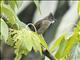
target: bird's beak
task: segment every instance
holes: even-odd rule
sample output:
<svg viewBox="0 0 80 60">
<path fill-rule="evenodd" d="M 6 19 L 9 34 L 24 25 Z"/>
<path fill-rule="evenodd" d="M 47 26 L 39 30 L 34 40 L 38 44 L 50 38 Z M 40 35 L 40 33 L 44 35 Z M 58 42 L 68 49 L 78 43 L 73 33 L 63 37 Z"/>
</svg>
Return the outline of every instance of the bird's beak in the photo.
<svg viewBox="0 0 80 60">
<path fill-rule="evenodd" d="M 53 21 L 55 20 L 51 21 L 52 25 L 55 21 Z"/>
<path fill-rule="evenodd" d="M 56 20 L 55 17 L 54 19 L 51 23 L 53 24 Z"/>
</svg>

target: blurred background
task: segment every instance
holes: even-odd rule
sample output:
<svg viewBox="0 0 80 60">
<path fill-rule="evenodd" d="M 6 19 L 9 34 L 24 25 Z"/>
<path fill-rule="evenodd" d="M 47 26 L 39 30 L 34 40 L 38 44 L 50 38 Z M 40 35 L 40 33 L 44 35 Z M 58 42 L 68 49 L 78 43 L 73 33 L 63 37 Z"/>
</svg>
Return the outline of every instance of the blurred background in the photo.
<svg viewBox="0 0 80 60">
<path fill-rule="evenodd" d="M 34 2 L 29 0 L 30 1 L 26 1 L 26 0 L 24 1 L 17 1 L 19 2 L 23 3 L 22 4 L 19 9 L 15 9 L 16 13 L 20 20 L 26 24 L 31 23 L 35 23 L 35 22 L 40 20 L 41 19 L 42 19 L 51 13 L 53 14 L 55 19 L 56 19 L 55 23 L 50 25 L 50 26 L 47 30 L 43 35 L 45 39 L 49 46 L 53 43 L 52 41 L 56 39 L 62 34 L 65 32 L 71 34 L 72 30 L 75 26 L 77 22 L 79 17 L 77 11 L 77 2 L 79 1 L 67 0 L 50 0 L 52 1 L 48 0 L 44 1 L 45 0 L 40 0 L 40 12 L 38 10 Z M 13 52 L 13 48 L 10 47 L 5 44 L 6 45 L 2 45 L 3 49 L 2 47 L 3 52 L 2 50 L 0 53 L 2 53 L 0 57 L 1 57 L 1 60 L 13 60 L 13 59 L 15 56 Z M 23 56 L 22 60 L 44 60 L 44 56 L 42 56 L 38 53 L 34 53 L 33 51 L 31 52 L 26 56 Z M 79 51 L 80 53 L 80 48 Z M 39 13 L 41 12 L 41 14 Z"/>
</svg>

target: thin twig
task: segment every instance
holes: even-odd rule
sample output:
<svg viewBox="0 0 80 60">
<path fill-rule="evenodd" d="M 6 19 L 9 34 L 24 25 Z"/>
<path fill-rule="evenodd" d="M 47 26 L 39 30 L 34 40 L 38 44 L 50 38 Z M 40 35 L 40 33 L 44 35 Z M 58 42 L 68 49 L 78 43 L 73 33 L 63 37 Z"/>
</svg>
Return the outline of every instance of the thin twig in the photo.
<svg viewBox="0 0 80 60">
<path fill-rule="evenodd" d="M 56 60 L 52 54 L 45 48 L 43 50 L 43 54 L 49 58 L 51 60 Z"/>
</svg>

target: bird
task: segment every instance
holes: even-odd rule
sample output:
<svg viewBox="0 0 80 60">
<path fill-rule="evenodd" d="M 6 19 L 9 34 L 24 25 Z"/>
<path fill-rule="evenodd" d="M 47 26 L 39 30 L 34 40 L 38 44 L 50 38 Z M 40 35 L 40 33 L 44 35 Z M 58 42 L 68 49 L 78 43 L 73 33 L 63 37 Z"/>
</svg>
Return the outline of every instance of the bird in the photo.
<svg viewBox="0 0 80 60">
<path fill-rule="evenodd" d="M 49 14 L 49 15 L 44 18 L 40 20 L 35 23 L 34 24 L 34 25 L 36 28 L 38 34 L 44 34 L 44 32 L 48 29 L 50 25 L 54 23 L 56 19 L 54 17 L 52 13 Z"/>
<path fill-rule="evenodd" d="M 40 20 L 33 24 L 29 24 L 32 25 L 31 28 L 34 32 L 36 27 L 36 29 L 38 34 L 41 34 L 42 38 L 44 39 L 43 35 L 47 29 L 48 29 L 50 25 L 54 23 L 56 19 L 54 17 L 52 13 L 49 14 L 49 15 Z M 49 60 L 55 60 L 54 56 L 47 50 L 49 49 L 46 49 L 46 48 L 42 46 L 42 53 L 49 58 L 51 59 Z M 34 25 L 34 26 L 33 27 L 33 25 Z M 35 28 L 34 29 L 34 27 L 35 27 Z"/>
</svg>

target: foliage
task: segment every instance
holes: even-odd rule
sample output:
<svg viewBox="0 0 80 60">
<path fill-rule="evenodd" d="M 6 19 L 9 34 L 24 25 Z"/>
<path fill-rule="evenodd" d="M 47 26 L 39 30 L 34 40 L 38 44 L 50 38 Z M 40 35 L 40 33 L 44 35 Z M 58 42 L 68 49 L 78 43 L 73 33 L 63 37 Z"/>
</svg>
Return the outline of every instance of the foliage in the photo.
<svg viewBox="0 0 80 60">
<path fill-rule="evenodd" d="M 78 1 L 78 13 L 80 17 L 80 1 Z"/>
<path fill-rule="evenodd" d="M 0 27 L 0 33 L 1 33 L 0 37 L 2 40 L 1 36 L 1 34 L 4 39 L 6 41 L 8 37 L 8 27 L 6 23 L 5 23 L 3 19 L 0 18 L 0 25 L 1 29 Z M 6 33 L 6 34 L 5 35 L 5 33 Z"/>
<path fill-rule="evenodd" d="M 76 26 L 72 32 L 72 34 L 68 37 L 66 37 L 66 34 L 61 35 L 58 39 L 54 41 L 54 43 L 50 46 L 49 50 L 50 48 L 50 52 L 54 53 L 53 54 L 54 57 L 55 55 L 56 59 L 60 60 L 60 59 L 64 60 L 68 60 L 66 59 L 72 56 L 71 55 L 73 54 L 73 58 L 69 58 L 72 60 L 72 59 L 76 60 L 75 59 L 76 54 L 75 53 L 70 53 L 73 48 L 75 48 L 74 51 L 76 52 L 78 47 L 79 49 L 80 47 L 79 48 L 80 42 L 80 18 L 79 21 L 78 21 Z M 80 0 L 78 3 L 78 13 L 80 17 Z M 78 59 L 80 57 L 76 58 Z M 76 55 L 78 56 L 78 54 Z M 75 44 L 76 44 L 76 45 L 75 46 Z M 76 49 L 76 47 L 77 47 L 77 48 Z M 56 50 L 56 48 L 57 48 L 57 49 Z M 73 52 L 73 51 L 72 50 L 72 52 Z M 79 55 L 80 55 L 80 54 L 79 53 Z M 69 55 L 70 55 L 70 56 L 69 57 Z"/>
<path fill-rule="evenodd" d="M 9 1 L 8 5 L 3 3 L 5 2 L 3 1 L 1 1 L 1 6 L 0 4 L 1 12 L 0 12 L 2 16 L 4 13 L 4 17 L 8 17 L 6 18 L 6 22 L 3 18 L 0 18 L 1 28 L 1 32 L 0 30 L 1 35 L 0 35 L 2 39 L 1 40 L 6 42 L 4 43 L 6 43 L 11 46 L 14 47 L 15 53 L 16 55 L 15 60 L 20 60 L 22 56 L 23 53 L 24 55 L 28 54 L 32 49 L 33 48 L 35 52 L 39 51 L 42 56 L 42 46 L 48 49 L 48 47 L 42 36 L 37 34 L 36 32 L 32 32 L 27 25 L 26 25 L 19 20 L 14 11 L 15 5 L 16 5 L 16 1 L 12 2 Z"/>
<path fill-rule="evenodd" d="M 22 56 L 23 55 L 27 55 L 32 49 L 36 52 L 39 51 L 42 56 L 42 47 L 45 47 L 47 50 L 48 48 L 47 44 L 44 39 L 41 35 L 37 34 L 37 32 L 34 32 L 29 29 L 28 25 L 26 25 L 20 21 L 15 13 L 15 9 L 16 5 L 18 8 L 18 4 L 16 0 L 14 1 L 9 1 L 8 4 L 3 3 L 6 1 L 0 1 L 1 5 L 0 3 L 1 13 L 0 11 L 1 15 L 4 15 L 2 16 L 7 17 L 5 21 L 3 18 L 0 18 L 0 40 L 5 42 L 7 44 L 13 47 L 14 49 L 14 51 L 16 55 L 15 60 L 20 60 Z M 55 55 L 56 59 L 61 60 L 59 59 L 66 60 L 71 50 L 75 43 L 76 43 L 78 47 L 80 44 L 80 20 L 79 20 L 76 26 L 72 32 L 72 34 L 68 37 L 67 38 L 65 33 L 62 35 L 56 40 L 54 42 L 50 47 L 50 49 L 49 49 L 51 53 L 54 52 L 52 53 L 56 52 L 57 53 L 53 54 L 53 58 Z M 40 10 L 39 1 L 36 2 L 36 0 L 34 0 L 34 2 L 38 8 L 40 12 Z M 78 11 L 80 17 L 80 1 L 78 5 Z"/>
<path fill-rule="evenodd" d="M 61 60 L 59 59 L 66 60 L 69 56 L 67 55 L 69 55 L 72 48 L 73 48 L 74 44 L 78 44 L 77 45 L 79 49 L 80 41 L 80 18 L 78 22 L 77 23 L 77 24 L 72 33 L 69 37 L 66 37 L 66 34 L 61 35 L 58 39 L 54 41 L 54 43 L 50 46 L 50 50 L 51 52 L 54 51 L 53 53 L 56 52 L 54 55 L 55 55 L 56 59 Z M 78 2 L 78 13 L 80 17 L 80 2 Z M 59 48 L 58 49 L 55 51 L 55 48 Z M 74 55 L 73 59 L 76 55 L 74 54 L 73 57 Z M 75 49 L 74 49 L 75 51 L 77 50 Z M 76 47 L 76 46 L 75 45 L 75 47 Z M 77 57 L 77 59 L 78 59 L 78 58 Z"/>
</svg>

